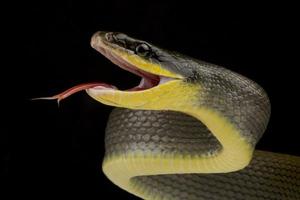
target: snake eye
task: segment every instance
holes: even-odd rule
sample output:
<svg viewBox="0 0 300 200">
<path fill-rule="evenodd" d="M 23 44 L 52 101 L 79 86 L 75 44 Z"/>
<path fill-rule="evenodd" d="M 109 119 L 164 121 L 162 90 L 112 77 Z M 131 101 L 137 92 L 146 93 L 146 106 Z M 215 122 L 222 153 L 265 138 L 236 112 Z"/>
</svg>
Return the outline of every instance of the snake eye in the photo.
<svg viewBox="0 0 300 200">
<path fill-rule="evenodd" d="M 139 56 L 143 56 L 144 57 L 149 55 L 150 53 L 150 48 L 147 44 L 143 43 L 141 44 L 139 44 L 136 48 L 136 52 Z"/>
</svg>

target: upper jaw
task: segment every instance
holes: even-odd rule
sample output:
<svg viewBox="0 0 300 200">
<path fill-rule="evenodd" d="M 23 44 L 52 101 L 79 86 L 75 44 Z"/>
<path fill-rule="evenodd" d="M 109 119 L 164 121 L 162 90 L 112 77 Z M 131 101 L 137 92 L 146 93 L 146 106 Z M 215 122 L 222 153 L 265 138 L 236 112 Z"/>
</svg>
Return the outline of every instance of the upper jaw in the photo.
<svg viewBox="0 0 300 200">
<path fill-rule="evenodd" d="M 180 79 L 185 78 L 181 74 L 174 72 L 171 70 L 161 66 L 160 62 L 155 62 L 139 56 L 132 50 L 123 46 L 124 45 L 119 45 L 120 41 L 119 39 L 117 43 L 116 42 L 117 39 L 114 39 L 114 32 L 101 32 L 99 31 L 92 36 L 91 41 L 91 46 L 98 51 L 104 55 L 108 52 L 112 53 L 116 57 L 121 58 L 132 65 L 133 67 L 151 74 L 163 76 L 171 78 Z M 149 43 L 131 38 L 127 38 L 130 42 L 137 41 L 141 43 L 146 43 L 150 45 Z M 151 46 L 151 48 L 156 48 L 155 46 Z M 106 57 L 110 60 L 112 58 Z"/>
</svg>

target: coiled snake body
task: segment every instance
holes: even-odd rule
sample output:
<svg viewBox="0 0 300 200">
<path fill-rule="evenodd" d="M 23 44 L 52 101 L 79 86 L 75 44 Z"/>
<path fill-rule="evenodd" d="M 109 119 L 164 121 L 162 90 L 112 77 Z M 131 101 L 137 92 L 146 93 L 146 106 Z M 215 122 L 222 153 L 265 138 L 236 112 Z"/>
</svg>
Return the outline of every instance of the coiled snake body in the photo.
<svg viewBox="0 0 300 200">
<path fill-rule="evenodd" d="M 131 193 L 145 199 L 296 199 L 300 199 L 300 158 L 294 156 L 254 150 L 255 145 L 262 135 L 266 128 L 270 113 L 270 105 L 268 97 L 262 88 L 254 82 L 225 68 L 190 58 L 177 53 L 166 51 L 144 41 L 138 40 L 121 33 L 103 32 L 97 32 L 92 38 L 90 45 L 120 67 L 142 77 L 141 84 L 131 89 L 122 92 L 114 86 L 102 83 L 88 84 L 77 86 L 61 94 L 51 97 L 59 100 L 79 90 L 86 89 L 87 93 L 96 100 L 108 105 L 119 107 L 111 113 L 106 131 L 105 142 L 106 151 L 103 166 L 103 171 L 112 182 Z"/>
</svg>

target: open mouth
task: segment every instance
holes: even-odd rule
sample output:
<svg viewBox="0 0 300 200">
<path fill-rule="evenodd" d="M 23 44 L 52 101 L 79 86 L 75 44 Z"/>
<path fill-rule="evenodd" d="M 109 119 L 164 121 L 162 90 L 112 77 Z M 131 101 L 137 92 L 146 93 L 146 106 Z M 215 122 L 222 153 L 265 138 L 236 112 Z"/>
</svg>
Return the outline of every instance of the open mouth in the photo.
<svg viewBox="0 0 300 200">
<path fill-rule="evenodd" d="M 124 91 L 137 91 L 149 89 L 171 80 L 173 80 L 173 78 L 164 77 L 164 76 L 157 75 L 144 71 L 136 67 L 125 60 L 119 56 L 118 56 L 111 51 L 107 48 L 106 48 L 101 45 L 94 45 L 93 42 L 93 37 L 92 40 L 91 44 L 93 48 L 94 48 L 112 62 L 121 68 L 132 73 L 141 77 L 141 80 L 138 86 L 131 88 Z M 113 88 L 117 89 L 116 87 Z"/>
<path fill-rule="evenodd" d="M 110 45 L 105 41 L 101 37 L 94 35 L 91 40 L 91 46 L 107 58 L 112 62 L 121 68 L 132 73 L 141 77 L 140 83 L 136 86 L 132 88 L 124 90 L 124 92 L 136 92 L 145 90 L 150 89 L 159 85 L 175 79 L 176 78 L 172 78 L 160 75 L 153 74 L 145 71 L 131 64 L 124 59 L 120 56 L 116 55 L 111 49 Z M 119 90 L 116 86 L 105 83 L 97 82 L 95 83 L 86 83 L 77 85 L 59 94 L 55 95 L 51 97 L 47 97 L 35 98 L 36 99 L 56 99 L 58 102 L 72 95 L 73 94 L 83 90 L 91 89 L 108 90 Z M 117 47 L 123 51 L 127 51 L 126 53 L 133 53 L 121 47 Z"/>
</svg>

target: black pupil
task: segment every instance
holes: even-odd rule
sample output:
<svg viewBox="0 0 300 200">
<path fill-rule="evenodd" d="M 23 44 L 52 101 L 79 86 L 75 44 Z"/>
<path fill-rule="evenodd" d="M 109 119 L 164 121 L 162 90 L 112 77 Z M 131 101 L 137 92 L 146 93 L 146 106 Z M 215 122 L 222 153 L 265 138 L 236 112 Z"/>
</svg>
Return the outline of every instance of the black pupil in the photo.
<svg viewBox="0 0 300 200">
<path fill-rule="evenodd" d="M 136 50 L 138 54 L 145 55 L 148 53 L 149 49 L 149 47 L 145 44 L 141 44 L 137 46 Z"/>
</svg>

